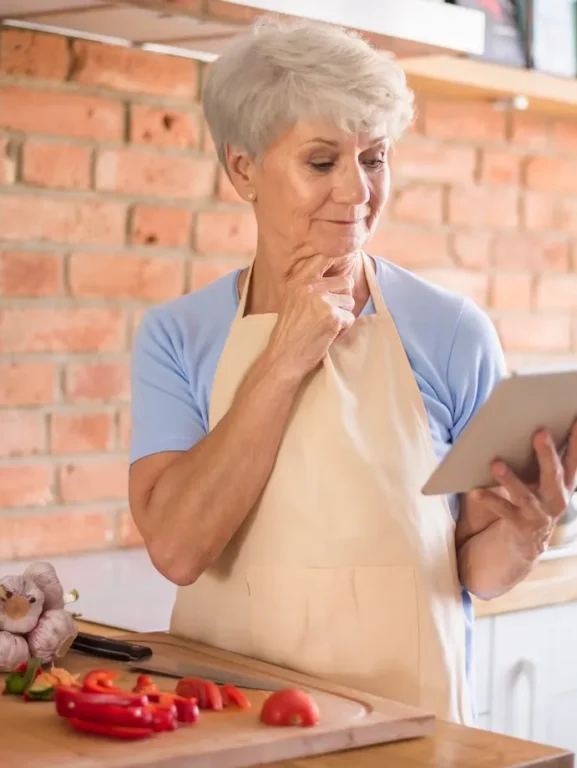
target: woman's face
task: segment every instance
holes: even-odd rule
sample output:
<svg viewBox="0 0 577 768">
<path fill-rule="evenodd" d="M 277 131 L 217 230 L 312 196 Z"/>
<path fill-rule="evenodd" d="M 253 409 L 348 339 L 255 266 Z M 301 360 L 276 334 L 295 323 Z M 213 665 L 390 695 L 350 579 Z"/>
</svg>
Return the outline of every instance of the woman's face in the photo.
<svg viewBox="0 0 577 768">
<path fill-rule="evenodd" d="M 251 164 L 246 173 L 249 185 L 256 195 L 255 210 L 259 227 L 259 240 L 282 251 L 306 245 L 330 258 L 346 256 L 362 248 L 372 233 L 388 197 L 390 186 L 390 174 L 387 160 L 389 145 L 385 137 L 365 134 L 350 134 L 328 125 L 315 123 L 301 123 L 286 132 L 265 152 L 260 165 Z"/>
</svg>

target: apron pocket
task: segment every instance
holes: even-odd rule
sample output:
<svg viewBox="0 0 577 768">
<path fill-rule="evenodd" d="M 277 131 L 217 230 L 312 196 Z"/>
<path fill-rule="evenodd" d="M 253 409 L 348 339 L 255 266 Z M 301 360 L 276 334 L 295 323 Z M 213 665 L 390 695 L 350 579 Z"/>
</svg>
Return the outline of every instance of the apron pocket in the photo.
<svg viewBox="0 0 577 768">
<path fill-rule="evenodd" d="M 414 568 L 406 566 L 325 568 L 278 566 L 255 566 L 247 568 L 246 575 L 249 592 L 249 621 L 254 656 L 282 666 L 324 678 L 368 692 L 412 704 L 418 703 L 419 655 L 419 628 L 417 590 Z"/>
</svg>

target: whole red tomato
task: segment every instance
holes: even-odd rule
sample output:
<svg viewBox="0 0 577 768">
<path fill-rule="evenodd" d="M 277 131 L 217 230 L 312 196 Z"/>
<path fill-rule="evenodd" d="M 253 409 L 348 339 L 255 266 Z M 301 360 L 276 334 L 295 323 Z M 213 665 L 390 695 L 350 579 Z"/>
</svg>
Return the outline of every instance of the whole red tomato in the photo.
<svg viewBox="0 0 577 768">
<path fill-rule="evenodd" d="M 277 691 L 270 695 L 263 704 L 260 715 L 260 720 L 265 724 L 275 726 L 313 726 L 319 723 L 319 713 L 317 705 L 311 697 L 302 691 L 292 688 Z"/>
</svg>

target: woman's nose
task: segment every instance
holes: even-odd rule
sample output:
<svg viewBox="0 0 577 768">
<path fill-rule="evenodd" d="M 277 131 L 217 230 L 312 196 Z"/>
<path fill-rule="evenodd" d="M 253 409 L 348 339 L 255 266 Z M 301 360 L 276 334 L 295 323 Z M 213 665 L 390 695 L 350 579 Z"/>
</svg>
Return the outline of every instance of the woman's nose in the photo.
<svg viewBox="0 0 577 768">
<path fill-rule="evenodd" d="M 352 205 L 361 205 L 369 201 L 370 195 L 369 185 L 364 170 L 356 164 L 354 164 L 339 175 L 333 189 L 333 198 L 335 203 L 342 203 Z"/>
</svg>

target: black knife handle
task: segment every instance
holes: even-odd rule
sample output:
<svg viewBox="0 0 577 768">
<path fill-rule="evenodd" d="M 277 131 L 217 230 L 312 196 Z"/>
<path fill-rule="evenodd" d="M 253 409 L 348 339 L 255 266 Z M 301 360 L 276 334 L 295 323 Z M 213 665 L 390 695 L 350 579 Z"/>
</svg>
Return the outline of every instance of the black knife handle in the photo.
<svg viewBox="0 0 577 768">
<path fill-rule="evenodd" d="M 125 661 L 143 660 L 152 657 L 152 649 L 148 647 L 136 644 L 123 640 L 79 632 L 72 644 L 71 649 L 100 657 Z"/>
</svg>

